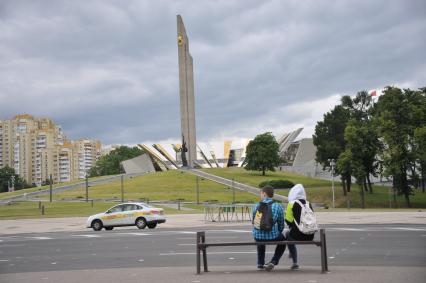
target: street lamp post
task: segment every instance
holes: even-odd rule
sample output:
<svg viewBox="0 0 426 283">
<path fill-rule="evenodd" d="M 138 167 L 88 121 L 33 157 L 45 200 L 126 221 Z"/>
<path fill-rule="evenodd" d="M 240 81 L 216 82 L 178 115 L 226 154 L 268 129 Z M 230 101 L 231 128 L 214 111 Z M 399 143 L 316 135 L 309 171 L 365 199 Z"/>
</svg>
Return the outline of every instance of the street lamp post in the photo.
<svg viewBox="0 0 426 283">
<path fill-rule="evenodd" d="M 124 176 L 122 173 L 121 178 L 121 201 L 123 204 L 124 200 Z"/>
<path fill-rule="evenodd" d="M 330 164 L 332 172 L 332 190 L 333 206 L 333 210 L 335 207 L 335 196 L 334 179 L 334 175 L 335 171 L 334 173 L 336 163 L 334 159 L 329 159 Z"/>
</svg>

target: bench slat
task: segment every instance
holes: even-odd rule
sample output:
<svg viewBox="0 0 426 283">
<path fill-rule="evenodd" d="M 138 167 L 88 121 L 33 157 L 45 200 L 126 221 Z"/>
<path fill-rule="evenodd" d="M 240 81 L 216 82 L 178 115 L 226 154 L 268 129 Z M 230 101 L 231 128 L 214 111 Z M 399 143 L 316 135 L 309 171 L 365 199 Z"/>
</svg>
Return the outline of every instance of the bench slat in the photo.
<svg viewBox="0 0 426 283">
<path fill-rule="evenodd" d="M 255 245 L 253 246 L 262 245 L 279 245 L 286 244 L 307 245 L 313 245 L 320 246 L 322 242 L 318 241 L 269 241 L 267 242 L 235 242 L 215 243 L 203 243 L 197 244 L 201 247 L 208 247 L 229 246 L 244 246 Z"/>
</svg>

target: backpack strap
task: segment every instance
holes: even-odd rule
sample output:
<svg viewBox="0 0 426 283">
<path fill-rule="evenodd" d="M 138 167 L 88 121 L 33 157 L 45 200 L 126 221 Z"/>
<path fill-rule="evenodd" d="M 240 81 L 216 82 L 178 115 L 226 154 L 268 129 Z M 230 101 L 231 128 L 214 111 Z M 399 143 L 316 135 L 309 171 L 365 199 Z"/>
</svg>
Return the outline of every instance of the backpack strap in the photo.
<svg viewBox="0 0 426 283">
<path fill-rule="evenodd" d="M 301 206 L 302 209 L 304 206 L 303 202 L 302 204 L 298 199 L 293 202 L 300 204 L 299 205 Z M 307 205 L 308 203 L 305 199 L 306 203 Z"/>
<path fill-rule="evenodd" d="M 303 209 L 307 210 L 306 209 L 305 205 L 308 204 L 309 204 L 305 199 L 306 204 L 304 204 L 297 199 L 293 202 L 298 204 L 299 204 L 299 205 L 301 208 L 299 223 L 297 223 L 296 218 L 294 218 L 294 222 L 299 229 L 299 227 L 300 223 L 303 210 Z"/>
</svg>

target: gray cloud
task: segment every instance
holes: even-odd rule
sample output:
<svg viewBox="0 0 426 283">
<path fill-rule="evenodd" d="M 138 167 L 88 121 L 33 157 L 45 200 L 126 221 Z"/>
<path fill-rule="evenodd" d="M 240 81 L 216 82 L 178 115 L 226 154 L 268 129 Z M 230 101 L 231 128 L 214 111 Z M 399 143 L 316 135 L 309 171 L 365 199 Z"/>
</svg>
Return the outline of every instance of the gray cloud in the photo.
<svg viewBox="0 0 426 283">
<path fill-rule="evenodd" d="M 99 138 L 105 143 L 135 143 L 147 140 L 178 139 L 180 135 L 176 33 L 176 14 L 182 14 L 190 40 L 190 47 L 194 60 L 197 126 L 198 138 L 206 140 L 227 135 L 250 137 L 260 132 L 290 130 L 289 127 L 300 126 L 312 129 L 318 116 L 309 105 L 312 100 L 325 112 L 335 100 L 329 98 L 337 94 L 353 94 L 360 90 L 378 88 L 391 84 L 415 88 L 425 86 L 426 76 L 426 42 L 423 38 L 426 33 L 426 5 L 424 1 L 265 1 L 6 1 L 0 1 L 0 116 L 0 120 L 24 112 L 53 118 L 71 138 Z"/>
</svg>

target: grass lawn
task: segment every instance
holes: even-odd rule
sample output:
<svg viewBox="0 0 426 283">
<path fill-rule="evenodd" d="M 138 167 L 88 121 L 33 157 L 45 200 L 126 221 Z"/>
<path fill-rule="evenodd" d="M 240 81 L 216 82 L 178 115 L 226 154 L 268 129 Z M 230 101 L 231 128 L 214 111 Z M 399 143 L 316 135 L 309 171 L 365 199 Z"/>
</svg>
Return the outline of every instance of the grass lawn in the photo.
<svg viewBox="0 0 426 283">
<path fill-rule="evenodd" d="M 189 173 L 176 170 L 152 173 L 127 179 L 124 180 L 124 196 L 125 200 L 139 201 L 145 199 L 152 201 L 189 201 L 193 202 L 197 201 L 196 177 Z M 42 217 L 38 207 L 38 202 L 22 203 L 0 206 L 0 219 L 15 218 L 85 216 L 104 211 L 115 204 L 115 201 L 121 200 L 121 188 L 120 179 L 109 183 L 94 185 L 89 188 L 89 199 L 97 199 L 110 200 L 111 202 L 95 202 L 93 209 L 90 203 L 53 202 L 53 203 L 44 202 L 46 215 Z M 296 183 L 301 183 L 305 186 L 309 200 L 313 202 L 324 203 L 331 207 L 332 201 L 331 181 L 310 178 L 289 172 L 267 172 L 267 176 L 262 176 L 260 172 L 247 171 L 241 168 L 212 168 L 203 171 L 257 187 L 261 181 L 276 179 L 286 179 Z M 232 190 L 223 185 L 199 178 L 199 202 L 213 202 L 230 203 L 234 200 Z M 366 208 L 389 208 L 389 187 L 374 186 L 374 194 L 365 193 Z M 336 182 L 335 194 L 336 202 L 336 208 L 346 208 L 349 199 L 352 207 L 350 208 L 355 209 L 360 207 L 360 195 L 358 186 L 353 185 L 352 190 L 347 197 L 343 196 L 342 190 L 339 182 Z M 62 201 L 80 199 L 85 199 L 85 187 L 53 194 L 53 200 Z M 235 201 L 241 203 L 253 203 L 258 201 L 259 196 L 235 190 Z M 413 208 L 426 208 L 426 194 L 418 192 L 410 198 Z M 188 205 L 187 206 L 196 210 L 193 211 L 179 211 L 165 206 L 166 213 L 202 213 L 202 206 Z M 406 208 L 403 196 L 397 196 L 397 203 L 399 208 Z M 279 190 L 278 193 L 287 196 L 289 190 Z M 39 198 L 45 200 L 46 195 Z"/>
<path fill-rule="evenodd" d="M 262 176 L 261 172 L 257 171 L 248 171 L 242 168 L 233 167 L 231 168 L 218 168 L 204 169 L 202 170 L 210 174 L 217 175 L 229 179 L 233 179 L 238 182 L 250 185 L 257 187 L 262 181 L 284 179 L 289 180 L 296 184 L 297 183 L 302 183 L 306 187 L 317 187 L 332 186 L 330 181 L 312 178 L 297 174 L 288 172 L 280 171 L 273 172 L 267 171 L 266 176 Z"/>
<path fill-rule="evenodd" d="M 194 175 L 176 170 L 171 170 L 166 172 L 162 172 L 152 173 L 127 179 L 124 180 L 124 199 L 136 201 L 147 198 L 151 201 L 165 201 L 170 200 L 175 201 L 179 200 L 184 201 L 197 201 L 196 186 L 196 178 Z M 227 203 L 232 202 L 232 190 L 223 185 L 207 180 L 199 178 L 199 196 L 200 202 L 209 202 L 214 201 Z M 121 182 L 119 180 L 108 183 L 95 185 L 89 187 L 89 199 L 106 199 L 121 200 Z M 70 190 L 59 193 L 53 194 L 53 200 L 80 199 L 85 198 L 85 187 Z M 241 202 L 253 202 L 257 200 L 258 196 L 236 190 L 235 195 L 236 201 Z M 47 196 L 39 196 L 43 199 Z"/>
<path fill-rule="evenodd" d="M 46 218 L 65 217 L 73 217 L 82 216 L 87 217 L 97 213 L 104 212 L 109 208 L 119 203 L 116 202 L 94 202 L 94 208 L 91 207 L 91 202 L 53 202 L 43 201 L 42 204 L 45 208 L 45 215 L 42 215 L 38 202 L 13 202 L 9 205 L 0 206 L 0 219 Z M 204 207 L 193 205 L 190 207 L 196 210 L 190 211 L 179 210 L 167 207 L 158 206 L 154 205 L 154 206 L 163 208 L 166 214 L 181 214 L 202 213 Z"/>
<path fill-rule="evenodd" d="M 306 190 L 308 198 L 311 202 L 324 203 L 331 207 L 332 205 L 332 196 L 331 181 L 312 178 L 293 173 L 280 171 L 272 172 L 268 171 L 266 176 L 262 176 L 260 171 L 248 171 L 242 168 L 233 168 L 220 168 L 202 169 L 206 172 L 243 183 L 258 187 L 259 183 L 268 180 L 284 179 L 289 180 L 296 184 L 297 183 L 303 184 Z M 347 208 L 348 199 L 352 208 L 359 208 L 361 201 L 360 191 L 357 185 L 353 183 L 351 192 L 346 198 L 343 194 L 340 182 L 335 182 L 335 202 L 336 208 Z M 365 196 L 366 204 L 366 208 L 389 208 L 389 187 L 373 186 L 373 195 L 366 192 Z M 419 189 L 410 199 L 413 208 L 426 208 L 426 193 L 422 193 Z M 406 208 L 404 196 L 397 196 L 397 204 L 399 208 Z M 289 190 L 277 190 L 277 193 L 287 196 Z M 394 207 L 393 202 L 391 207 Z"/>
</svg>

